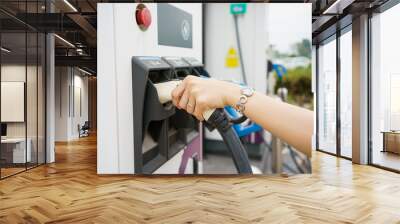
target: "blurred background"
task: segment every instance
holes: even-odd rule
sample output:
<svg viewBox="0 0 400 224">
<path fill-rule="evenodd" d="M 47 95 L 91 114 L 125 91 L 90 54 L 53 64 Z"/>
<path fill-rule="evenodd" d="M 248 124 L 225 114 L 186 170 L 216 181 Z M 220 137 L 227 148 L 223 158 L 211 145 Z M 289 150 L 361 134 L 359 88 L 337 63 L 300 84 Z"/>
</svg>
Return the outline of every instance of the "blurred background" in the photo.
<svg viewBox="0 0 400 224">
<path fill-rule="evenodd" d="M 269 45 L 267 48 L 266 53 L 273 64 L 280 65 L 287 71 L 281 75 L 274 70 L 276 67 L 268 68 L 273 74 L 274 83 L 271 79 L 271 84 L 274 88 L 272 93 L 277 94 L 279 88 L 287 88 L 288 91 L 287 102 L 298 105 L 313 110 L 313 97 L 311 89 L 312 78 L 311 71 L 311 44 L 310 27 L 308 19 L 309 17 L 307 7 L 288 7 L 284 4 L 272 4 L 267 6 L 268 14 L 268 27 L 270 31 L 268 34 Z"/>
<path fill-rule="evenodd" d="M 205 9 L 206 44 L 205 53 L 205 67 L 212 76 L 248 85 L 259 91 L 286 102 L 312 110 L 314 106 L 312 88 L 311 45 L 311 4 L 283 4 L 248 4 L 246 13 L 235 15 L 230 12 L 230 4 L 206 4 Z M 306 157 L 288 145 L 276 138 L 266 131 L 254 129 L 241 138 L 246 145 L 253 167 L 257 167 L 260 173 L 285 173 L 290 174 L 311 172 L 309 161 Z M 229 154 L 217 133 L 206 131 L 205 142 L 204 173 L 232 173 L 236 172 Z M 223 22 L 226 26 L 220 26 L 214 17 Z M 256 124 L 250 122 L 243 125 L 248 127 Z M 215 36 L 219 36 L 221 41 L 215 40 Z M 224 48 L 227 52 L 225 56 Z"/>
</svg>

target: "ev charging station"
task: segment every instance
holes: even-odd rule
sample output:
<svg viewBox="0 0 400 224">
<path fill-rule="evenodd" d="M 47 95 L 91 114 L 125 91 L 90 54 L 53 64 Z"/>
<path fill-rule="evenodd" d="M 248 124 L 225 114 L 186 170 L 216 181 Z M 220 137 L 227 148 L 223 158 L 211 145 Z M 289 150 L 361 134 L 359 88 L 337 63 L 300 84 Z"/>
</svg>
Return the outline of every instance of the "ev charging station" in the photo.
<svg viewBox="0 0 400 224">
<path fill-rule="evenodd" d="M 229 4 L 209 4 L 205 6 L 198 3 L 184 4 L 128 3 L 106 3 L 98 5 L 98 70 L 97 75 L 98 95 L 98 137 L 97 170 L 98 174 L 185 174 L 202 173 L 203 135 L 203 125 L 187 114 L 158 101 L 155 85 L 176 79 L 181 79 L 190 74 L 208 76 L 237 81 L 240 77 L 239 69 L 226 68 L 224 62 L 216 64 L 225 58 L 225 50 L 236 46 L 233 29 L 225 30 L 227 26 L 219 23 L 220 16 L 229 16 Z M 265 85 L 266 60 L 265 49 L 256 46 L 264 46 L 265 34 L 262 30 L 254 40 L 256 42 L 243 44 L 248 50 L 242 53 L 249 59 L 245 64 L 246 73 L 253 82 L 248 85 L 261 91 Z M 222 138 L 231 150 L 231 154 L 239 173 L 251 173 L 247 156 L 236 134 L 230 131 L 222 134 Z M 266 13 L 254 6 L 248 9 L 249 14 L 239 20 L 241 25 L 252 31 L 261 24 L 254 19 Z M 207 7 L 207 25 L 203 31 L 203 7 Z M 216 12 L 222 5 L 225 5 L 228 14 Z M 203 49 L 206 53 L 205 70 L 203 66 Z M 220 30 L 212 24 L 220 24 Z M 228 129 L 215 127 L 219 131 Z M 203 37 L 206 42 L 203 48 Z M 215 22 L 209 23 L 214 18 Z"/>
<path fill-rule="evenodd" d="M 146 4 L 130 3 L 106 3 L 98 5 L 98 128 L 98 174 L 167 173 L 171 174 L 178 173 L 186 145 L 179 141 L 174 141 L 183 144 L 175 146 L 174 152 L 154 153 L 166 146 L 160 143 L 160 149 L 155 149 L 151 147 L 152 139 L 147 136 L 143 136 L 143 144 L 146 145 L 143 156 L 138 156 L 139 152 L 133 150 L 140 141 L 133 138 L 135 131 L 140 129 L 134 118 L 134 111 L 135 99 L 132 94 L 138 88 L 143 88 L 143 83 L 135 83 L 133 79 L 133 56 L 145 56 L 158 57 L 150 66 L 156 66 L 156 62 L 166 67 L 163 72 L 167 73 L 172 72 L 172 67 L 159 57 L 191 57 L 202 63 L 202 4 L 160 4 L 150 3 Z M 201 150 L 201 132 L 197 128 L 195 136 L 184 135 L 182 130 L 174 136 L 170 136 L 170 141 L 174 138 L 183 139 L 187 137 L 191 139 L 196 146 Z M 193 159 L 188 159 L 184 173 L 193 173 L 193 167 L 201 174 L 201 154 L 196 157 L 197 168 L 193 163 Z M 157 122 L 151 122 L 149 127 L 153 130 L 157 130 Z M 156 69 L 150 76 L 161 71 Z"/>
</svg>

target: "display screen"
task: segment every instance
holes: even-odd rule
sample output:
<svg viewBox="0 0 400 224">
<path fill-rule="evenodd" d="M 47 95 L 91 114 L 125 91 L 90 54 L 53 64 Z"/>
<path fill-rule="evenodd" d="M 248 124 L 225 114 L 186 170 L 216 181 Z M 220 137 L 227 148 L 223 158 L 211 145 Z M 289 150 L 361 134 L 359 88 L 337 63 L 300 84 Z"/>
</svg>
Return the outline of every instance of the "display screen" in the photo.
<svg viewBox="0 0 400 224">
<path fill-rule="evenodd" d="M 177 8 L 169 4 L 157 4 L 158 40 L 158 44 L 163 45 L 171 46 L 188 48 L 192 48 L 193 45 L 192 40 L 192 15 L 187 12 Z"/>
</svg>

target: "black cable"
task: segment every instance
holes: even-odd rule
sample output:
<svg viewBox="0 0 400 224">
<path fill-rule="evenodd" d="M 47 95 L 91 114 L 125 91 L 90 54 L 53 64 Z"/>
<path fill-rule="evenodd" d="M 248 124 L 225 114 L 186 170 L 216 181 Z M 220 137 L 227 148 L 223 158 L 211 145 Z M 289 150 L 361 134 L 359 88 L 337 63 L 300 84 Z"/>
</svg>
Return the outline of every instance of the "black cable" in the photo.
<svg viewBox="0 0 400 224">
<path fill-rule="evenodd" d="M 211 129 L 216 128 L 222 137 L 225 143 L 231 154 L 236 168 L 239 174 L 252 174 L 252 171 L 251 167 L 246 150 L 241 141 L 239 137 L 233 128 L 231 123 L 228 118 L 223 109 L 216 109 L 207 121 L 208 127 L 211 125 Z"/>
<path fill-rule="evenodd" d="M 305 169 L 300 165 L 299 164 L 296 159 L 296 158 L 298 155 L 297 151 L 296 153 L 295 150 L 289 145 L 286 146 L 289 148 L 290 153 L 289 153 L 292 159 L 295 164 L 296 168 L 301 172 L 303 173 L 307 173 L 307 172 L 311 171 L 311 166 L 310 162 L 308 158 L 304 160 L 306 161 L 305 164 Z"/>
<path fill-rule="evenodd" d="M 286 164 L 282 164 L 284 165 L 282 166 L 290 172 L 294 174 L 298 173 L 295 171 L 297 170 L 295 170 L 291 167 Z"/>
<path fill-rule="evenodd" d="M 294 151 L 291 146 L 288 145 L 289 153 L 295 165 L 299 172 L 300 171 L 301 173 L 305 173 L 304 169 L 299 164 L 296 159 L 297 156 L 296 156 Z"/>
<path fill-rule="evenodd" d="M 230 122 L 233 124 L 238 124 L 242 123 L 248 119 L 245 115 L 240 116 L 242 117 L 231 119 L 233 118 L 230 118 Z"/>
</svg>

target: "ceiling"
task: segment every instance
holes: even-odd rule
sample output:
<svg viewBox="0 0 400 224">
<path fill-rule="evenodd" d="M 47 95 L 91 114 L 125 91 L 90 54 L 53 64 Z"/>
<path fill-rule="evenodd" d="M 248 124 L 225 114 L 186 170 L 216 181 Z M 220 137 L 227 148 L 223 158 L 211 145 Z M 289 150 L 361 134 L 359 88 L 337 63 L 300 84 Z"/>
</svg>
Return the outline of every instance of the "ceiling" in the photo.
<svg viewBox="0 0 400 224">
<path fill-rule="evenodd" d="M 313 44 L 317 44 L 331 36 L 336 33 L 336 31 L 341 29 L 351 24 L 352 18 L 364 13 L 372 12 L 390 0 L 309 0 L 305 2 L 309 2 L 312 3 L 312 30 Z"/>
<path fill-rule="evenodd" d="M 78 66 L 95 73 L 96 71 L 96 28 L 97 24 L 96 11 L 96 4 L 101 1 L 89 0 L 47 0 L 47 5 L 45 0 L 0 0 L 0 17 L 3 42 L 3 46 L 13 49 L 11 53 L 8 53 L 6 57 L 10 59 L 13 58 L 18 59 L 25 54 L 25 31 L 32 32 L 52 32 L 56 33 L 55 43 L 56 65 L 63 65 Z M 34 51 L 34 46 L 27 44 L 28 57 L 29 59 L 29 52 Z"/>
<path fill-rule="evenodd" d="M 25 31 L 26 28 L 42 32 L 55 32 L 60 38 L 57 37 L 55 41 L 56 47 L 56 65 L 66 65 L 81 66 L 96 71 L 96 38 L 97 16 L 96 8 L 98 3 L 107 2 L 133 2 L 131 0 L 47 0 L 47 5 L 45 0 L 1 0 L 0 5 L 0 19 L 3 32 L 16 32 Z M 285 0 L 271 0 L 265 2 L 282 2 L 305 3 L 312 3 L 312 26 L 313 44 L 318 42 L 335 32 L 338 22 L 348 20 L 351 24 L 351 18 L 367 10 L 373 10 L 389 0 Z M 345 27 L 346 22 L 339 23 Z M 192 1 L 186 0 L 183 2 L 190 2 Z"/>
</svg>

